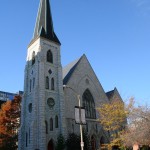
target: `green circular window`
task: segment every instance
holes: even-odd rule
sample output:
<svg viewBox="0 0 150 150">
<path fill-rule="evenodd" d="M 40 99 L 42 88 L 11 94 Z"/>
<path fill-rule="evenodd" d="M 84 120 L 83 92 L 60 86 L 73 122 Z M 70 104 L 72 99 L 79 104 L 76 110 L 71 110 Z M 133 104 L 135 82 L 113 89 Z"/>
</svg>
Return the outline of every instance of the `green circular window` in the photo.
<svg viewBox="0 0 150 150">
<path fill-rule="evenodd" d="M 50 108 L 52 108 L 55 104 L 55 102 L 53 98 L 48 98 L 47 103 Z"/>
</svg>

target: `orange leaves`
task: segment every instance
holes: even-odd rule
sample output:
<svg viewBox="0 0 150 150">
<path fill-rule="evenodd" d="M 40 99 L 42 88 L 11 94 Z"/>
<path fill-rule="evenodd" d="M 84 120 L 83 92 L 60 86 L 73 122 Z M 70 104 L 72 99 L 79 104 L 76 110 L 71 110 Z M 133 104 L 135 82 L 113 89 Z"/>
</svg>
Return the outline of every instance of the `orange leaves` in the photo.
<svg viewBox="0 0 150 150">
<path fill-rule="evenodd" d="M 0 112 L 0 136 L 1 134 L 0 139 L 1 143 L 7 142 L 8 138 L 14 137 L 17 133 L 16 132 L 16 128 L 17 130 L 20 124 L 21 123 L 17 120 L 20 118 L 20 109 L 21 97 L 19 96 L 15 96 L 13 101 L 8 101 L 2 105 Z"/>
</svg>

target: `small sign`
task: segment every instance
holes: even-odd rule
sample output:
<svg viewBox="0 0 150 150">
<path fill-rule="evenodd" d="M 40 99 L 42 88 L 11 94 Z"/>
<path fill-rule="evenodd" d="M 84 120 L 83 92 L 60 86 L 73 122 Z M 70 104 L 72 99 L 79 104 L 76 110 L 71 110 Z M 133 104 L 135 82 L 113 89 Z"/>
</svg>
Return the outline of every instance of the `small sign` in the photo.
<svg viewBox="0 0 150 150">
<path fill-rule="evenodd" d="M 80 124 L 80 119 L 79 112 L 79 108 L 75 107 L 75 122 L 78 124 Z"/>
<path fill-rule="evenodd" d="M 81 109 L 81 122 L 82 124 L 86 124 L 85 113 L 85 109 L 83 109 L 85 108 Z"/>
<path fill-rule="evenodd" d="M 75 106 L 75 122 L 78 124 L 86 124 L 85 113 L 85 108 L 83 107 Z"/>
</svg>

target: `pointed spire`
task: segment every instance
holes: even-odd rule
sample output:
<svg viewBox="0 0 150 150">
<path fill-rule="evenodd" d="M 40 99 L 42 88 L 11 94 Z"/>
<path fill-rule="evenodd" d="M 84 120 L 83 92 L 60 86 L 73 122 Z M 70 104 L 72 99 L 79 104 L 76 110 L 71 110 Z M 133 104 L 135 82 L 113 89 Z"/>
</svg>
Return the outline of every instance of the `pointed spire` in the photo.
<svg viewBox="0 0 150 150">
<path fill-rule="evenodd" d="M 36 22 L 34 32 L 33 39 L 39 36 L 46 38 L 59 44 L 61 44 L 55 33 L 53 28 L 53 24 L 51 12 L 49 0 L 40 0 L 40 4 L 39 8 Z"/>
</svg>

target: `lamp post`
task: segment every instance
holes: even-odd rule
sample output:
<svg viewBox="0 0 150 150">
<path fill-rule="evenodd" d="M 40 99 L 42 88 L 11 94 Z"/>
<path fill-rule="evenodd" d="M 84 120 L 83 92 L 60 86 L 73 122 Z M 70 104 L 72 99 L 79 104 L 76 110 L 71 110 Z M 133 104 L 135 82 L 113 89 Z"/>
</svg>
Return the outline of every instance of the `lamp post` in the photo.
<svg viewBox="0 0 150 150">
<path fill-rule="evenodd" d="M 80 96 L 72 87 L 65 85 L 63 85 L 64 88 L 68 88 L 72 90 L 76 95 L 78 100 L 79 110 L 79 116 L 80 124 L 79 122 L 80 126 L 80 130 L 81 140 L 80 146 L 81 144 L 81 150 L 84 150 L 84 146 L 83 137 L 82 125 L 81 120 L 81 103 Z"/>
</svg>

